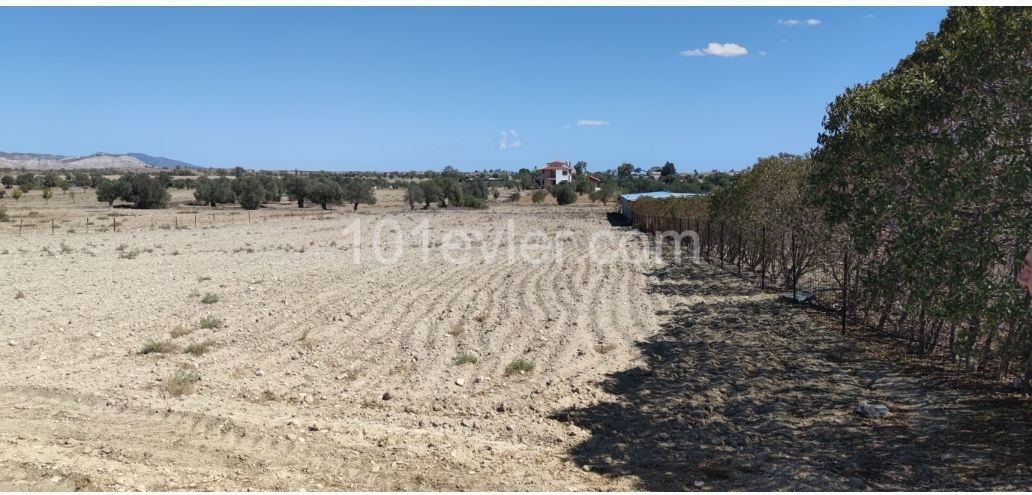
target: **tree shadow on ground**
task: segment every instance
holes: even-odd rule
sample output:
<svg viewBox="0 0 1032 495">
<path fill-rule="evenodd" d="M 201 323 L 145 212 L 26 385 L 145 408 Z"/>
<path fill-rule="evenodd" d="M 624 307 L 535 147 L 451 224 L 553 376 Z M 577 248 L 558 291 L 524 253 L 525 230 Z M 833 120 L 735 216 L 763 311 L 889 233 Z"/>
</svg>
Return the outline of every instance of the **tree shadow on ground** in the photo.
<svg viewBox="0 0 1032 495">
<path fill-rule="evenodd" d="M 591 432 L 591 437 L 572 450 L 578 463 L 609 476 L 635 476 L 643 490 L 689 490 L 699 485 L 722 490 L 829 490 L 1028 489 L 1032 484 L 1032 411 L 1027 400 L 997 399 L 937 385 L 895 363 L 871 359 L 850 339 L 819 326 L 803 309 L 783 303 L 775 297 L 731 298 L 727 296 L 750 294 L 749 289 L 706 265 L 675 266 L 655 275 L 651 291 L 662 294 L 685 290 L 709 298 L 703 303 L 676 306 L 662 317 L 666 320 L 657 336 L 639 344 L 646 364 L 610 375 L 601 385 L 616 400 L 557 412 L 552 419 L 570 422 Z M 889 405 L 892 415 L 881 419 L 864 419 L 853 412 L 860 400 Z"/>
<path fill-rule="evenodd" d="M 607 216 L 607 220 L 611 226 L 618 227 L 626 227 L 631 225 L 631 222 L 622 214 L 618 212 L 608 212 L 606 216 Z"/>
</svg>

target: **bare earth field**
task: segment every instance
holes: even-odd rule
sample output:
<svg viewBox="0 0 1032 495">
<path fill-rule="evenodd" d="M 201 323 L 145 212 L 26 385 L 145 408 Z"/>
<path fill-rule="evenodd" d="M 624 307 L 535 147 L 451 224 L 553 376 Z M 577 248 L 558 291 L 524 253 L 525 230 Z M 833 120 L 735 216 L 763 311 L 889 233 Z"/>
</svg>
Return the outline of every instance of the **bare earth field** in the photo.
<svg viewBox="0 0 1032 495">
<path fill-rule="evenodd" d="M 488 211 L 407 211 L 393 194 L 382 195 L 380 206 L 335 212 L 325 219 L 275 218 L 198 228 L 13 235 L 8 224 L 0 238 L 0 485 L 5 490 L 358 490 L 451 490 L 914 489 L 1031 489 L 1029 401 L 956 390 L 876 355 L 819 323 L 820 319 L 704 265 L 651 262 L 598 264 L 579 257 L 596 231 L 618 232 L 601 206 L 496 206 Z M 451 264 L 440 259 L 445 232 L 481 232 L 488 238 L 471 246 L 481 250 L 511 225 L 517 240 L 536 230 L 573 233 L 560 241 L 565 262 L 507 259 L 504 243 L 495 259 Z M 395 263 L 377 263 L 371 256 L 375 221 L 393 220 L 381 233 L 402 232 L 405 246 Z M 881 420 L 862 419 L 851 412 L 860 399 L 887 404 L 893 414 Z M 428 260 L 408 233 L 426 219 L 431 243 Z M 200 380 L 178 397 L 169 382 L 193 372 Z M 533 371 L 507 374 L 505 368 L 517 358 L 534 362 Z M 11 212 L 37 208 L 41 218 L 71 214 L 28 203 Z M 347 228 L 358 218 L 365 227 L 357 249 Z M 139 354 L 148 342 L 169 342 L 168 352 Z M 207 353 L 185 354 L 188 345 L 208 342 Z M 201 328 L 202 317 L 221 320 L 221 328 Z M 464 354 L 477 362 L 456 364 Z M 219 300 L 201 302 L 209 292 Z"/>
</svg>

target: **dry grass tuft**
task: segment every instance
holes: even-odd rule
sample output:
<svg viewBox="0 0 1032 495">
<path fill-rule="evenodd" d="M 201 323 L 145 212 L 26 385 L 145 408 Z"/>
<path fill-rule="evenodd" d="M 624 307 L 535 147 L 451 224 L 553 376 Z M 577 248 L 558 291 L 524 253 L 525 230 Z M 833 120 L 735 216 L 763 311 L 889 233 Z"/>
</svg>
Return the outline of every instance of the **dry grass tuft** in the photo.
<svg viewBox="0 0 1032 495">
<path fill-rule="evenodd" d="M 457 337 L 465 332 L 463 321 L 459 321 L 452 325 L 452 327 L 448 330 L 449 335 Z"/>
<path fill-rule="evenodd" d="M 525 359 L 522 358 L 515 360 L 508 365 L 505 370 L 505 375 L 523 374 L 531 372 L 535 369 L 535 363 Z"/>
<path fill-rule="evenodd" d="M 192 394 L 195 390 L 196 384 L 200 379 L 200 375 L 195 371 L 182 369 L 177 371 L 174 375 L 165 381 L 162 387 L 165 392 L 170 396 L 175 397 Z"/>
<path fill-rule="evenodd" d="M 170 331 L 170 335 L 173 339 L 189 335 L 194 332 L 193 328 L 182 326 L 178 326 Z"/>
<path fill-rule="evenodd" d="M 177 345 L 169 341 L 148 341 L 137 353 L 141 355 L 154 354 L 162 354 L 175 352 L 179 349 Z"/>
</svg>

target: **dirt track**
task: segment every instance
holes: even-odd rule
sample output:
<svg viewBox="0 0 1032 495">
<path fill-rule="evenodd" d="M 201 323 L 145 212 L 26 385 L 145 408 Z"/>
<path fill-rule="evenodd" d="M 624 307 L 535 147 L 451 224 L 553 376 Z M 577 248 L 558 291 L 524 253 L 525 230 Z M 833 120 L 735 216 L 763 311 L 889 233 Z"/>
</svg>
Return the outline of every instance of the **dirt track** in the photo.
<svg viewBox="0 0 1032 495">
<path fill-rule="evenodd" d="M 207 229 L 0 238 L 4 286 L 0 308 L 0 489 L 222 489 L 484 489 L 693 489 L 697 480 L 706 488 L 1030 488 L 1029 412 L 995 405 L 988 415 L 954 391 L 928 386 L 893 364 L 862 359 L 862 352 L 800 311 L 705 267 L 591 263 L 535 264 L 524 261 L 460 264 L 422 262 L 419 250 L 406 250 L 397 264 L 353 263 L 351 239 L 341 234 L 355 214 L 328 220 L 284 220 Z M 449 230 L 503 233 L 512 217 L 517 232 L 566 229 L 576 234 L 563 247 L 571 253 L 582 252 L 589 233 L 612 229 L 600 208 L 504 207 L 487 212 L 399 212 L 358 215 L 368 220 L 390 217 L 404 233 L 428 218 L 435 238 Z M 137 354 L 147 341 L 171 340 L 179 346 L 211 339 L 214 344 L 208 354 Z M 162 385 L 183 367 L 196 370 L 202 378 L 193 394 L 171 398 Z M 895 414 L 884 421 L 861 420 L 849 412 L 860 398 L 889 404 Z M 506 376 L 505 367 L 519 357 L 535 362 L 532 373 Z M 993 433 L 982 439 L 960 418 L 979 410 L 979 429 Z M 221 329 L 198 329 L 198 321 L 208 315 L 225 321 Z M 475 364 L 453 363 L 465 351 L 478 356 Z M 168 334 L 179 326 L 194 332 L 172 340 Z M 206 292 L 220 296 L 214 305 L 199 301 Z"/>
</svg>

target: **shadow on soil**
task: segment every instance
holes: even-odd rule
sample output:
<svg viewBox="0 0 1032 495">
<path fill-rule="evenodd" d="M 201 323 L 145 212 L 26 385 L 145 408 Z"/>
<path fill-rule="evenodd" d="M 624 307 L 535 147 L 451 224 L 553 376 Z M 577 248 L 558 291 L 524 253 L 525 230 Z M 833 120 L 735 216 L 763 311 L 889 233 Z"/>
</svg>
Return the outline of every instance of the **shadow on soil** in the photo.
<svg viewBox="0 0 1032 495">
<path fill-rule="evenodd" d="M 676 306 L 663 316 L 665 322 L 656 336 L 638 344 L 646 364 L 610 375 L 601 385 L 618 400 L 557 412 L 552 419 L 570 422 L 591 432 L 591 438 L 572 449 L 578 464 L 607 475 L 636 477 L 642 490 L 693 490 L 699 481 L 712 490 L 829 490 L 1028 489 L 1032 484 L 1032 414 L 1028 400 L 994 399 L 935 385 L 896 364 L 868 358 L 851 340 L 819 326 L 800 308 L 787 305 L 705 265 L 684 264 L 653 273 L 652 293 L 701 295 L 700 303 Z M 861 400 L 888 405 L 893 414 L 880 420 L 861 418 L 852 412 Z M 753 298 L 727 298 L 751 294 Z"/>
</svg>

